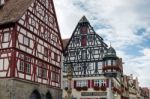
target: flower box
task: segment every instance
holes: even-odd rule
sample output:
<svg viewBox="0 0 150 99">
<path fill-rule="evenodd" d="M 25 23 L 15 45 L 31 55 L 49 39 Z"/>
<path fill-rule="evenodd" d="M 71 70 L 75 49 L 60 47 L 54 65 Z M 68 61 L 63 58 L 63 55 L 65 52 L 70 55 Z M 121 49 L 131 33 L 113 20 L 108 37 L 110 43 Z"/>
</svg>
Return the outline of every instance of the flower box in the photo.
<svg viewBox="0 0 150 99">
<path fill-rule="evenodd" d="M 93 89 L 97 91 L 101 89 L 100 88 L 99 86 L 94 86 Z"/>
<path fill-rule="evenodd" d="M 101 86 L 101 90 L 104 91 L 106 91 L 106 87 L 105 86 Z"/>
<path fill-rule="evenodd" d="M 87 86 L 83 86 L 82 89 L 83 90 L 88 90 L 88 87 Z"/>
<path fill-rule="evenodd" d="M 78 91 L 81 91 L 83 89 L 80 87 L 76 87 L 77 92 Z"/>
</svg>

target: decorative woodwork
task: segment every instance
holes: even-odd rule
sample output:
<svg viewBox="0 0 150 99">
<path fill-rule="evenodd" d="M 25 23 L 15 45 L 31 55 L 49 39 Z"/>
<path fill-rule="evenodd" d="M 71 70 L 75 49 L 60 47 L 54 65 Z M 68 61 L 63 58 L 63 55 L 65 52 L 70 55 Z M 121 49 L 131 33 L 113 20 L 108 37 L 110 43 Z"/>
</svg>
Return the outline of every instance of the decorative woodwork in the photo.
<svg viewBox="0 0 150 99">
<path fill-rule="evenodd" d="M 97 34 L 96 33 L 93 28 L 85 17 L 83 17 L 79 22 L 76 27 L 64 52 L 64 72 L 68 71 L 67 70 L 67 65 L 68 67 L 70 63 L 71 64 L 73 71 L 73 76 L 76 77 L 87 76 L 91 76 L 100 75 L 102 72 L 102 64 L 104 53 L 105 53 L 107 49 L 107 45 L 104 43 L 102 38 Z"/>
</svg>

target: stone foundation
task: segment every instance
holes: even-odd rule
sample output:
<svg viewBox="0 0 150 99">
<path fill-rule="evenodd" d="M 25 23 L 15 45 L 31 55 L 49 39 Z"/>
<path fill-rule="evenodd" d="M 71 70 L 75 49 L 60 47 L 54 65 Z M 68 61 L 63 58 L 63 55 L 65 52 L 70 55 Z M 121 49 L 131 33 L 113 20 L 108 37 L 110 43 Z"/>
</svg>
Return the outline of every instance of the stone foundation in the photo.
<svg viewBox="0 0 150 99">
<path fill-rule="evenodd" d="M 8 79 L 4 78 L 6 79 L 0 79 L 0 99 L 30 99 L 31 94 L 34 92 L 32 91 L 36 91 L 34 90 L 38 91 L 41 97 L 41 99 L 46 99 L 46 94 L 48 91 L 51 95 L 52 99 L 61 99 L 62 95 L 62 90 L 59 88 L 54 88 L 46 85 L 35 83 L 28 81 L 21 80 L 15 79 Z"/>
</svg>

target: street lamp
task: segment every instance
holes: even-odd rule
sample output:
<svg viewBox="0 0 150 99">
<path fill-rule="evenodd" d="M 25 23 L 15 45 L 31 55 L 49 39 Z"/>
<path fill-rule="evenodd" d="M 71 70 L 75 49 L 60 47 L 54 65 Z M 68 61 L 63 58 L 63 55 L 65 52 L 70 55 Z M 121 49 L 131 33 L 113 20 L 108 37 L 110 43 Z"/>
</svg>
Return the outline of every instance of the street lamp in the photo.
<svg viewBox="0 0 150 99">
<path fill-rule="evenodd" d="M 68 66 L 67 70 L 68 69 L 67 73 L 68 85 L 67 95 L 69 95 L 65 98 L 67 99 L 71 99 L 72 98 L 71 93 L 72 95 L 72 89 L 71 85 L 72 79 L 72 75 L 73 73 L 71 65 L 68 65 Z"/>
</svg>

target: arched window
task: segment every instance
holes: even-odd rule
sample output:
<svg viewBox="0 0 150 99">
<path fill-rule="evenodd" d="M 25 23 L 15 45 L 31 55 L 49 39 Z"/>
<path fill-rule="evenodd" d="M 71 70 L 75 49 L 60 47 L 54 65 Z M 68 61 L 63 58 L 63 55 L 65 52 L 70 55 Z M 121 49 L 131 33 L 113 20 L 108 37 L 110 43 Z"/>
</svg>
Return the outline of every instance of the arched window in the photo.
<svg viewBox="0 0 150 99">
<path fill-rule="evenodd" d="M 46 95 L 46 99 L 52 99 L 52 97 L 49 91 L 48 93 L 47 91 Z"/>
<path fill-rule="evenodd" d="M 34 91 L 33 91 L 30 97 L 30 99 L 41 99 L 40 93 L 36 90 Z"/>
</svg>

